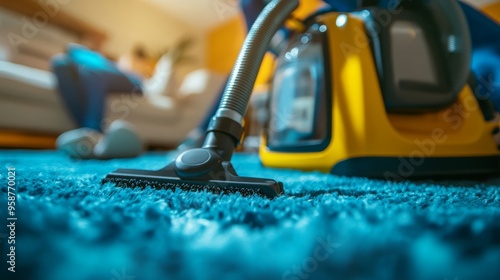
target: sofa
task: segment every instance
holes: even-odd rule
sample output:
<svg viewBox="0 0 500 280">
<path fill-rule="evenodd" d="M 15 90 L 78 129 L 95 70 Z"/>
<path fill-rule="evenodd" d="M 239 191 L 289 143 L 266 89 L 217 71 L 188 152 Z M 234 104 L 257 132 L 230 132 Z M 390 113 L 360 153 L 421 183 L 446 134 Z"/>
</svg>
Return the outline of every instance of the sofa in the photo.
<svg viewBox="0 0 500 280">
<path fill-rule="evenodd" d="M 76 128 L 61 100 L 57 91 L 57 81 L 50 69 L 50 59 L 53 55 L 63 52 L 69 42 L 81 43 L 88 38 L 103 38 L 102 33 L 98 36 L 82 36 L 81 33 L 69 31 L 59 26 L 50 24 L 36 30 L 36 36 L 28 37 L 24 34 L 29 18 L 21 16 L 10 10 L 0 7 L 0 132 L 7 131 L 21 132 L 36 135 L 55 135 Z M 167 79 L 160 83 L 166 89 L 157 93 L 140 96 L 128 93 L 113 92 L 108 95 L 106 102 L 107 106 L 105 123 L 110 123 L 117 119 L 125 120 L 134 126 L 145 143 L 152 146 L 173 147 L 183 140 L 187 133 L 199 123 L 208 111 L 224 84 L 226 77 L 205 69 L 199 69 L 189 73 L 177 86 L 171 87 L 174 82 L 173 69 L 158 74 L 156 79 Z"/>
</svg>

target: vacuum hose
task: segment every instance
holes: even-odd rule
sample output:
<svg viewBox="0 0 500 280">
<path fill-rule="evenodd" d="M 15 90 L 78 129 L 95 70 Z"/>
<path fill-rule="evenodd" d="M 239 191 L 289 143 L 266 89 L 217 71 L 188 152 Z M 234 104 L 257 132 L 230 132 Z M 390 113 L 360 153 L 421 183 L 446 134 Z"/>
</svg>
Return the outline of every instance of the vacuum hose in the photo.
<svg viewBox="0 0 500 280">
<path fill-rule="evenodd" d="M 268 49 L 271 40 L 274 35 L 282 26 L 284 22 L 298 5 L 299 1 L 295 0 L 289 1 L 273 1 L 267 5 L 250 30 L 235 64 L 225 91 L 220 104 L 220 110 L 228 109 L 233 110 L 243 116 L 245 113 L 250 96 L 259 70 L 264 56 Z"/>
<path fill-rule="evenodd" d="M 289 16 L 299 6 L 299 0 L 274 0 L 267 5 L 253 24 L 246 38 L 230 76 L 217 111 L 207 131 L 206 140 L 202 147 L 217 150 L 221 157 L 226 161 L 230 160 L 232 154 L 241 137 L 243 117 L 245 114 L 247 107 L 262 61 L 267 50 L 274 35 L 284 23 Z"/>
</svg>

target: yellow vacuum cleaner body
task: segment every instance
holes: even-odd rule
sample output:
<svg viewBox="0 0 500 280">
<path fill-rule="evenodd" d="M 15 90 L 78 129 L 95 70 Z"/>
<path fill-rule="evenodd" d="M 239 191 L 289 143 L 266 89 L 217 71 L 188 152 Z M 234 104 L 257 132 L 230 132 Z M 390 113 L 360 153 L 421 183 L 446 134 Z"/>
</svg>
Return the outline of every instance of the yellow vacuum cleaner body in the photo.
<svg viewBox="0 0 500 280">
<path fill-rule="evenodd" d="M 370 177 L 392 179 L 404 179 L 420 177 L 494 173 L 500 171 L 500 152 L 493 135 L 498 132 L 499 124 L 487 100 L 475 97 L 473 80 L 457 76 L 456 56 L 458 51 L 470 52 L 460 37 L 453 34 L 444 36 L 424 17 L 415 17 L 413 12 L 404 10 L 385 22 L 385 26 L 369 19 L 377 10 L 365 10 L 350 14 L 330 12 L 315 16 L 313 23 L 306 26 L 306 30 L 292 37 L 288 46 L 279 57 L 273 81 L 270 103 L 270 119 L 260 145 L 260 157 L 263 164 L 269 167 L 317 170 L 338 175 Z"/>
</svg>

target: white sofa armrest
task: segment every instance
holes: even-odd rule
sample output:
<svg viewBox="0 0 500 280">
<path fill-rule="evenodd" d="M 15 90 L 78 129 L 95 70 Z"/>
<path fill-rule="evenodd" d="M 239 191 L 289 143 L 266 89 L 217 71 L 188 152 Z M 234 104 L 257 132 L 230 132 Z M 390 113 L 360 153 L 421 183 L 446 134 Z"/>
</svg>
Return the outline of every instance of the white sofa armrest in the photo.
<svg viewBox="0 0 500 280">
<path fill-rule="evenodd" d="M 204 113 L 208 110 L 223 88 L 225 84 L 226 78 L 225 76 L 206 69 L 198 69 L 188 74 L 183 81 L 177 93 L 177 98 L 182 102 L 184 109 L 201 111 Z"/>
</svg>

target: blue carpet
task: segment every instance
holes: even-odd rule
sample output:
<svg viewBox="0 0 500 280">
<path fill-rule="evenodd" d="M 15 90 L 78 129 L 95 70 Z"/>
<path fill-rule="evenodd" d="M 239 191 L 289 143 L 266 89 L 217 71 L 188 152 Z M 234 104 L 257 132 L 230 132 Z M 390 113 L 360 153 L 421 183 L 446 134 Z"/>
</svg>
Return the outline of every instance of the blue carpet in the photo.
<svg viewBox="0 0 500 280">
<path fill-rule="evenodd" d="M 447 182 L 389 182 L 356 178 L 346 178 L 316 173 L 262 168 L 256 155 L 235 155 L 234 164 L 240 175 L 273 178 L 284 182 L 287 194 L 271 201 L 258 197 L 243 197 L 238 194 L 220 196 L 207 193 L 192 193 L 180 191 L 125 189 L 109 185 L 101 186 L 100 181 L 105 174 L 117 168 L 157 169 L 169 162 L 171 154 L 151 153 L 135 159 L 102 161 L 73 161 L 54 151 L 1 151 L 0 237 L 2 249 L 0 279 L 82 280 L 205 279 L 479 279 L 500 279 L 500 180 Z M 7 165 L 15 166 L 17 172 L 16 273 L 7 272 L 6 255 L 8 232 L 6 227 L 7 203 Z"/>
</svg>

